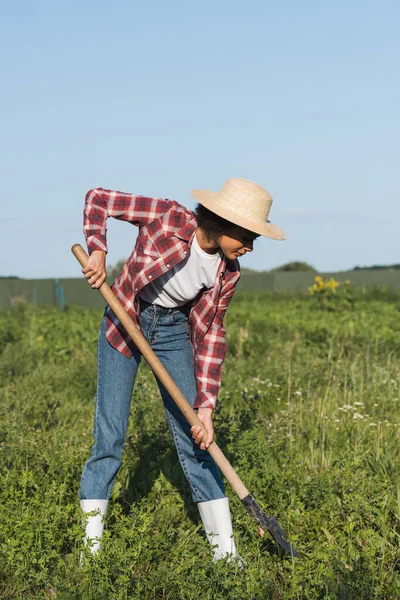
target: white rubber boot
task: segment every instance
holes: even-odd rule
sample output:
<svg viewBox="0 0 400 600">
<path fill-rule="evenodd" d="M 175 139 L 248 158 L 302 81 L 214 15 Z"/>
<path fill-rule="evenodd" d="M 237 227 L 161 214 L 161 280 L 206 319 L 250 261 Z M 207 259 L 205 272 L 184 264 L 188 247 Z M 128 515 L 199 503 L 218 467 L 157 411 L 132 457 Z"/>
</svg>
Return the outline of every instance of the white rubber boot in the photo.
<svg viewBox="0 0 400 600">
<path fill-rule="evenodd" d="M 104 517 L 107 511 L 108 504 L 108 500 L 84 499 L 80 501 L 81 508 L 86 522 L 84 545 L 88 545 L 93 555 L 101 549 L 101 540 L 104 529 Z M 88 515 L 86 513 L 92 513 L 94 510 L 98 514 Z"/>
<path fill-rule="evenodd" d="M 214 548 L 213 562 L 223 558 L 229 555 L 236 557 L 237 553 L 233 535 L 228 497 L 215 500 L 197 503 L 202 522 L 208 539 L 210 543 Z"/>
</svg>

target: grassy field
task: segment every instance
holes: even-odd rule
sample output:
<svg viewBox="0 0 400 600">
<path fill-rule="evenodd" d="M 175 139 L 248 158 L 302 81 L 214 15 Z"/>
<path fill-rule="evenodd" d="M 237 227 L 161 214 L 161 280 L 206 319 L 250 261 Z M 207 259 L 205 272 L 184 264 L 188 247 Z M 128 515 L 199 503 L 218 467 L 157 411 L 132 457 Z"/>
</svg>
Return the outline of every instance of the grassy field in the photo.
<svg viewBox="0 0 400 600">
<path fill-rule="evenodd" d="M 400 297 L 376 293 L 367 298 L 339 298 L 329 305 L 315 298 L 265 295 L 237 295 L 226 317 L 229 349 L 215 421 L 218 442 L 257 501 L 286 528 L 301 557 L 297 560 L 279 558 L 269 537 L 259 538 L 256 525 L 228 487 L 238 551 L 247 560 L 247 568 L 239 571 L 234 565 L 211 562 L 209 545 L 202 535 L 199 518 L 182 475 L 151 372 L 143 365 L 135 390 L 125 453 L 110 505 L 103 553 L 80 569 L 79 563 L 82 540 L 78 491 L 81 470 L 90 450 L 96 376 L 96 339 L 102 311 L 73 308 L 62 311 L 21 306 L 0 313 L 0 453 L 0 598 L 24 599 L 45 598 L 93 600 L 124 599 L 212 600 L 227 599 L 398 599 L 400 595 L 399 559 L 400 471 Z"/>
</svg>

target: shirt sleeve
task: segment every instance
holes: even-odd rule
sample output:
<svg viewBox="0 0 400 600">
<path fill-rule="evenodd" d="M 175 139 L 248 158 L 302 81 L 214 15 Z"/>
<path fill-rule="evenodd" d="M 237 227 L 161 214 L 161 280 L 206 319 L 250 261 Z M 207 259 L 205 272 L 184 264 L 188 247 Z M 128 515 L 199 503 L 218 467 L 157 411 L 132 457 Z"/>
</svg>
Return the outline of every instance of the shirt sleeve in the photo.
<svg viewBox="0 0 400 600">
<path fill-rule="evenodd" d="M 168 200 L 153 198 L 99 188 L 91 189 L 86 195 L 84 210 L 84 232 L 87 244 L 89 255 L 95 250 L 102 250 L 107 252 L 106 231 L 106 222 L 107 218 L 112 217 L 129 222 L 140 227 L 146 225 L 159 218 L 170 208 L 170 204 Z"/>
<path fill-rule="evenodd" d="M 223 324 L 224 317 L 235 290 L 236 282 L 227 285 L 227 289 L 221 294 L 215 317 L 203 339 L 196 346 L 194 356 L 196 378 L 197 380 L 197 394 L 194 408 L 210 408 L 214 411 L 221 383 L 222 369 L 223 362 L 226 354 L 226 331 Z"/>
</svg>

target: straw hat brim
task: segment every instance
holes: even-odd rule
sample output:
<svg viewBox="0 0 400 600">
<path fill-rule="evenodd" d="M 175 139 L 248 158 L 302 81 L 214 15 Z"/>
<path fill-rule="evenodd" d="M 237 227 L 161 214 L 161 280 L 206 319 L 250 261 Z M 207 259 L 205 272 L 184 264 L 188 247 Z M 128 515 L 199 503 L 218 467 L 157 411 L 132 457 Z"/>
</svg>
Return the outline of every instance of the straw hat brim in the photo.
<svg viewBox="0 0 400 600">
<path fill-rule="evenodd" d="M 199 203 L 219 216 L 243 228 L 258 234 L 277 240 L 285 240 L 287 235 L 277 226 L 267 220 L 265 224 L 245 215 L 236 212 L 218 202 L 219 192 L 204 190 L 191 190 L 191 196 Z"/>
</svg>

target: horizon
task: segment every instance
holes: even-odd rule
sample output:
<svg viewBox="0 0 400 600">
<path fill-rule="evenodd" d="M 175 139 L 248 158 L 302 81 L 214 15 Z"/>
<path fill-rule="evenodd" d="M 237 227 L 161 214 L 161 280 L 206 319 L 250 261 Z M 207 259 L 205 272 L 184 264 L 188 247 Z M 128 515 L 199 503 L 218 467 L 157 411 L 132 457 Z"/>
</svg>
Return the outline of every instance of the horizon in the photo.
<svg viewBox="0 0 400 600">
<path fill-rule="evenodd" d="M 326 271 L 321 271 L 313 267 L 313 265 L 308 265 L 310 269 L 287 271 L 286 272 L 308 273 L 313 272 L 317 274 L 348 273 L 360 270 L 398 270 L 400 267 L 400 263 L 392 263 L 394 264 L 382 265 L 375 265 L 363 266 L 357 265 L 351 269 Z M 65 277 L 58 276 L 56 277 L 46 277 L 42 278 L 28 277 L 20 277 L 16 275 L 0 275 L 0 279 L 23 279 L 27 280 L 52 279 L 56 280 L 63 279 L 79 279 L 79 276 Z M 276 272 L 281 267 L 286 266 L 287 262 L 283 264 L 268 270 L 263 270 L 253 269 L 249 267 L 241 267 L 242 272 L 248 271 L 258 273 L 265 273 Z M 109 271 L 115 268 L 117 264 L 109 266 Z M 109 272 L 106 276 L 109 277 Z"/>
</svg>

